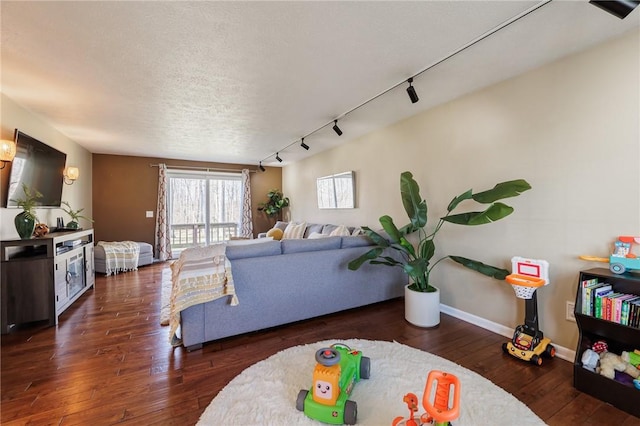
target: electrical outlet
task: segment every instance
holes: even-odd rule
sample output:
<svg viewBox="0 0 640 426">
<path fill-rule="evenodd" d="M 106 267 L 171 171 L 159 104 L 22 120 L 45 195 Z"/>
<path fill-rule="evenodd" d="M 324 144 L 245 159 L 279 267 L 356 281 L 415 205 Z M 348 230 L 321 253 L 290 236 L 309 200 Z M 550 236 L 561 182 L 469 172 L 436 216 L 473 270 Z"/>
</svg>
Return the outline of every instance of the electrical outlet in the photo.
<svg viewBox="0 0 640 426">
<path fill-rule="evenodd" d="M 572 301 L 567 301 L 566 304 L 566 320 L 575 322 L 575 314 L 574 316 L 575 303 Z"/>
</svg>

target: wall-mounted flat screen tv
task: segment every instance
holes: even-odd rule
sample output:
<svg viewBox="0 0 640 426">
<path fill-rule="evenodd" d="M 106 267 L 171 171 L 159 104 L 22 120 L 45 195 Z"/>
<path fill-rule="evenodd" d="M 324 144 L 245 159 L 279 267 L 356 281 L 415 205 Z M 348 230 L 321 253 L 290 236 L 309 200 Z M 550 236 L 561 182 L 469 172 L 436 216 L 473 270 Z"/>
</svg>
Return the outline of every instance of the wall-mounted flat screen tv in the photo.
<svg viewBox="0 0 640 426">
<path fill-rule="evenodd" d="M 66 162 L 66 154 L 53 148 L 38 140 L 15 129 L 16 155 L 12 163 L 8 185 L 6 207 L 17 207 L 17 203 L 13 200 L 24 197 L 23 184 L 32 190 L 36 190 L 42 194 L 42 198 L 38 199 L 37 203 L 38 207 L 60 207 L 63 187 L 63 174 Z"/>
</svg>

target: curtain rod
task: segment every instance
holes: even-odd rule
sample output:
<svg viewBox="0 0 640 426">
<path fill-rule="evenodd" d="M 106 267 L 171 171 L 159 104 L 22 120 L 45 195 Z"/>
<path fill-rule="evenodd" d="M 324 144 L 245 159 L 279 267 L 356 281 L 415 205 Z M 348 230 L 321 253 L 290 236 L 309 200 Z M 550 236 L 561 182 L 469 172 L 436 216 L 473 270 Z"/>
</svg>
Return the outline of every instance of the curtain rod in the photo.
<svg viewBox="0 0 640 426">
<path fill-rule="evenodd" d="M 201 170 L 210 172 L 214 171 L 223 172 L 240 172 L 243 170 L 241 169 L 217 168 L 213 167 L 203 167 L 191 166 L 169 165 L 165 165 L 169 169 L 180 169 L 197 170 Z M 149 167 L 159 167 L 159 164 L 150 164 Z M 257 170 L 248 169 L 250 173 L 256 173 Z"/>
</svg>

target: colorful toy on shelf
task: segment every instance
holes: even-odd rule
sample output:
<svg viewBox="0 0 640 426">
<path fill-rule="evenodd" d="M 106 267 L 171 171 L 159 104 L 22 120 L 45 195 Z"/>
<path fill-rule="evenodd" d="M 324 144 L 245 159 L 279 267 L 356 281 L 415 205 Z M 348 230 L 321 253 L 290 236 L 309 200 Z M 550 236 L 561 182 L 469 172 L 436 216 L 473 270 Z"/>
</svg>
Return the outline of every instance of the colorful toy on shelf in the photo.
<svg viewBox="0 0 640 426">
<path fill-rule="evenodd" d="M 527 259 L 515 256 L 512 260 L 512 273 L 506 277 L 506 281 L 512 285 L 517 297 L 525 300 L 525 323 L 517 326 L 510 342 L 504 343 L 502 347 L 504 352 L 517 358 L 541 366 L 543 355 L 551 358 L 555 356 L 555 349 L 549 338 L 545 338 L 543 332 L 539 329 L 536 290 L 541 287 L 549 284 L 548 262 L 541 260 Z"/>
<path fill-rule="evenodd" d="M 610 271 L 616 274 L 621 274 L 627 271 L 640 271 L 640 257 L 631 251 L 633 244 L 640 244 L 640 237 L 626 236 L 619 236 L 617 240 L 614 244 L 614 249 L 611 255 L 607 258 L 588 255 L 583 255 L 579 256 L 580 259 L 607 263 L 608 261 Z"/>
<path fill-rule="evenodd" d="M 429 371 L 425 387 L 422 402 L 423 407 L 426 412 L 418 417 L 416 414 L 418 410 L 418 398 L 415 394 L 411 393 L 406 394 L 403 399 L 409 410 L 409 418 L 397 417 L 392 421 L 392 426 L 420 426 L 430 424 L 438 426 L 446 426 L 459 417 L 460 393 L 460 383 L 457 377 L 452 374 L 436 370 Z M 431 399 L 431 392 L 435 387 L 435 393 Z M 450 393 L 453 387 L 453 394 Z"/>
<path fill-rule="evenodd" d="M 303 411 L 308 417 L 330 424 L 355 424 L 357 420 L 357 403 L 348 399 L 355 385 L 361 379 L 368 379 L 370 375 L 370 359 L 357 350 L 353 350 L 343 343 L 334 343 L 331 347 L 319 349 L 314 356 L 317 363 L 313 372 L 313 382 L 310 390 L 303 389 L 299 392 L 296 403 L 296 407 L 299 411 Z"/>
</svg>

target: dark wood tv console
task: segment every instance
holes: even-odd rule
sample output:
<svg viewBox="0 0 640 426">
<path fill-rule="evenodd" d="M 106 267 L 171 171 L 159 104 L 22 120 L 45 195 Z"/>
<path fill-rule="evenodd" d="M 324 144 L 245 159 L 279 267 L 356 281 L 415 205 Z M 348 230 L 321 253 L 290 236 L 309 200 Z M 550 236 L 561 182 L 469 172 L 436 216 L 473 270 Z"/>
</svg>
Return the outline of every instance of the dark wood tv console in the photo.
<svg viewBox="0 0 640 426">
<path fill-rule="evenodd" d="M 58 323 L 58 316 L 90 288 L 94 287 L 95 279 L 93 257 L 94 248 L 93 239 L 93 229 L 88 230 L 52 233 L 40 238 L 7 240 L 0 242 L 1 267 L 0 324 L 2 334 L 10 332 L 12 328 L 28 323 L 46 320 L 51 327 Z"/>
</svg>

